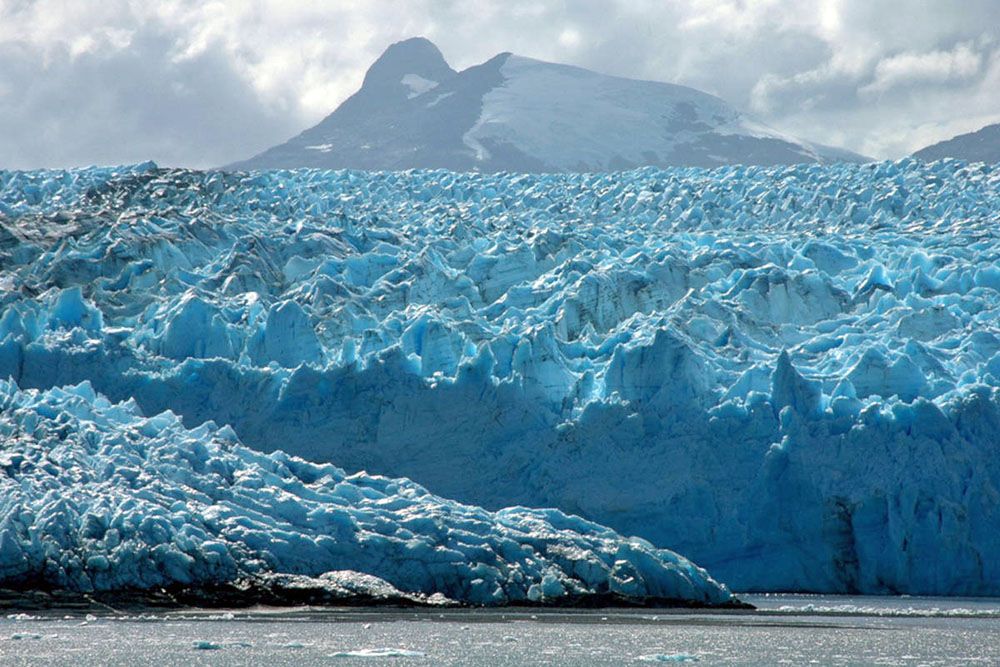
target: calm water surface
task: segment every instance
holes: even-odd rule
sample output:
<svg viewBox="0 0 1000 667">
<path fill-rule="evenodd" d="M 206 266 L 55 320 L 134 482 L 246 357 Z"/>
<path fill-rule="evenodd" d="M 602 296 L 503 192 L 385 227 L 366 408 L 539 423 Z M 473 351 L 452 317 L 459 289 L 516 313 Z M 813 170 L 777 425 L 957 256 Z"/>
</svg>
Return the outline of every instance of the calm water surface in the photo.
<svg viewBox="0 0 1000 667">
<path fill-rule="evenodd" d="M 601 610 L 573 611 L 506 610 L 501 611 L 281 610 L 254 610 L 85 616 L 56 613 L 21 615 L 5 612 L 0 620 L 0 665 L 299 665 L 601 665 L 688 664 L 785 665 L 1000 665 L 1000 599 L 830 597 L 826 596 L 741 596 L 760 608 L 755 612 L 728 613 Z"/>
</svg>

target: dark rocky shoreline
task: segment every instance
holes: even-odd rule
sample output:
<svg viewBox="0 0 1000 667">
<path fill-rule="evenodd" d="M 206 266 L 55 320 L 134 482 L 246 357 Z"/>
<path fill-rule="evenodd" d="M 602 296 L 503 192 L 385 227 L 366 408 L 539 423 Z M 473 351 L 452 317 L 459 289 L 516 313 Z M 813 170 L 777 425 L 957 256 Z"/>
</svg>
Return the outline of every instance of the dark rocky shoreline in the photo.
<svg viewBox="0 0 1000 667">
<path fill-rule="evenodd" d="M 191 609 L 243 609 L 260 606 L 271 607 L 297 607 L 431 609 L 473 609 L 482 607 L 457 602 L 438 595 L 431 596 L 358 592 L 347 593 L 327 587 L 292 585 L 286 583 L 242 581 L 230 584 L 197 587 L 181 586 L 143 590 L 102 591 L 85 593 L 66 590 L 22 587 L 0 588 L 0 607 L 8 613 L 43 611 L 63 611 L 67 613 L 114 612 Z M 735 599 L 723 604 L 711 605 L 688 600 L 668 598 L 631 598 L 612 593 L 570 596 L 544 602 L 520 601 L 510 605 L 492 606 L 485 608 L 581 609 L 622 608 L 645 609 L 692 609 L 732 611 L 753 610 L 754 606 Z"/>
</svg>

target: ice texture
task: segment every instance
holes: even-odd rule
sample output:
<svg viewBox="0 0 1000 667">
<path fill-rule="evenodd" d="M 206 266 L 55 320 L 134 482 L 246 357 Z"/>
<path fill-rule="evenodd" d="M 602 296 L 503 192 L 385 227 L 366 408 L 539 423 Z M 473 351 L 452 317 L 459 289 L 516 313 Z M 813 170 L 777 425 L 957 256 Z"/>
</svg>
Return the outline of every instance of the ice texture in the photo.
<svg viewBox="0 0 1000 667">
<path fill-rule="evenodd" d="M 350 475 L 330 464 L 316 464 L 281 453 L 266 454 L 242 446 L 232 429 L 209 422 L 190 430 L 170 411 L 145 418 L 133 400 L 116 404 L 95 393 L 88 382 L 70 387 L 23 391 L 7 380 L 0 385 L 0 587 L 26 584 L 54 590 L 79 592 L 144 590 L 175 586 L 206 587 L 235 582 L 244 587 L 281 585 L 288 591 L 310 587 L 340 591 L 343 601 L 360 592 L 372 599 L 448 600 L 476 604 L 581 602 L 591 597 L 637 603 L 670 600 L 700 604 L 728 603 L 731 593 L 688 560 L 637 538 L 626 539 L 606 528 L 556 510 L 506 509 L 495 513 L 439 498 L 411 481 L 358 473 Z"/>
<path fill-rule="evenodd" d="M 443 496 L 493 509 L 514 505 L 556 507 L 683 553 L 738 590 L 1000 595 L 1000 310 L 1000 170 L 992 165 L 905 160 L 863 165 L 644 170 L 610 174 L 463 174 L 439 171 L 373 173 L 311 170 L 222 173 L 158 169 L 150 164 L 124 168 L 0 173 L 0 374 L 29 389 L 89 383 L 113 401 L 134 400 L 145 415 L 172 409 L 192 429 L 208 419 L 231 427 L 246 445 L 378 474 L 408 477 Z"/>
</svg>

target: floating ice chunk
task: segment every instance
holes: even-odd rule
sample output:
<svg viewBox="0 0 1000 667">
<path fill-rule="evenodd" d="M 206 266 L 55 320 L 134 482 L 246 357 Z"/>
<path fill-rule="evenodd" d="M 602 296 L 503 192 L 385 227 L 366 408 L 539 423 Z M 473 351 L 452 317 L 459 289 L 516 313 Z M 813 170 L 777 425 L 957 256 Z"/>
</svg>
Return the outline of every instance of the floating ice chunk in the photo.
<svg viewBox="0 0 1000 667">
<path fill-rule="evenodd" d="M 401 658 L 426 657 L 425 652 L 401 648 L 368 648 L 342 651 L 330 654 L 330 658 Z"/>
<path fill-rule="evenodd" d="M 224 647 L 220 644 L 215 642 L 204 640 L 196 640 L 192 642 L 192 648 L 196 650 L 220 650 Z"/>
<path fill-rule="evenodd" d="M 676 654 L 651 654 L 641 655 L 636 658 L 638 661 L 645 662 L 672 663 L 697 662 L 700 660 L 696 655 L 684 653 Z"/>
</svg>

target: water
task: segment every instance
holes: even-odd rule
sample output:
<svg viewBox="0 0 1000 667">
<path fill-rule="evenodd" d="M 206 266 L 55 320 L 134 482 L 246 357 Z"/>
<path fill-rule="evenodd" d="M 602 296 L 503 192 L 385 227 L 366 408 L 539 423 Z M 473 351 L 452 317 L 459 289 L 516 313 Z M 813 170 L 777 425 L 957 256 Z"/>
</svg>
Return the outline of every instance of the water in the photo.
<svg viewBox="0 0 1000 667">
<path fill-rule="evenodd" d="M 514 665 L 724 664 L 755 665 L 1000 665 L 1000 600 L 805 596 L 743 596 L 760 609 L 755 612 L 710 612 L 627 610 L 567 611 L 511 610 L 453 610 L 440 612 L 385 610 L 244 610 L 227 613 L 196 611 L 149 614 L 87 616 L 56 613 L 5 616 L 0 622 L 0 665 L 268 665 Z"/>
</svg>

